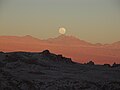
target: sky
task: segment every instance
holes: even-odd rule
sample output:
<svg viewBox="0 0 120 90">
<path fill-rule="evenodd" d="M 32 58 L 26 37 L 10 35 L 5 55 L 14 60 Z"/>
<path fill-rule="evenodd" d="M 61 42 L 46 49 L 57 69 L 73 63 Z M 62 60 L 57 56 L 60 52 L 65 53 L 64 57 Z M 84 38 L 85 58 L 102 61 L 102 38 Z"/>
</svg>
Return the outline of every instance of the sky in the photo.
<svg viewBox="0 0 120 90">
<path fill-rule="evenodd" d="M 113 42 L 120 41 L 120 0 L 0 0 L 0 36 L 3 35 L 7 35 L 18 36 L 31 35 L 38 38 L 44 39 L 54 37 L 58 37 L 56 36 L 60 35 L 58 31 L 60 27 L 63 27 L 67 29 L 66 35 L 72 35 L 77 37 L 83 40 L 88 41 L 94 43 L 111 43 Z"/>
</svg>

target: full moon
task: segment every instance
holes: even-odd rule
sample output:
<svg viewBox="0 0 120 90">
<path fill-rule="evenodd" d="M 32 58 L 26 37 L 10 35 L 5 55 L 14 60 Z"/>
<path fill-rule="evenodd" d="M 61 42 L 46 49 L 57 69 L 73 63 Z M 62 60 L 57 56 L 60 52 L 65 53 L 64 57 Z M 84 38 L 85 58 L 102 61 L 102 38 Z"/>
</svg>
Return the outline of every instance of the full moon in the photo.
<svg viewBox="0 0 120 90">
<path fill-rule="evenodd" d="M 65 34 L 66 33 L 66 29 L 64 28 L 59 28 L 59 33 L 61 34 Z"/>
</svg>

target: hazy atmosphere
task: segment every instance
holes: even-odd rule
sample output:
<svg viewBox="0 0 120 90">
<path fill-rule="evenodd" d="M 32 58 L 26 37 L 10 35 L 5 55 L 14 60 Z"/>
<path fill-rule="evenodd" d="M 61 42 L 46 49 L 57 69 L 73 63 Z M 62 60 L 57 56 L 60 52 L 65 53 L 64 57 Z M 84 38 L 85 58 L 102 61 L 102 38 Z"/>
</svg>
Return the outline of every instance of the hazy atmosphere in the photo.
<svg viewBox="0 0 120 90">
<path fill-rule="evenodd" d="M 62 27 L 66 28 L 66 34 L 68 35 L 72 35 L 84 40 L 94 43 L 99 43 L 97 42 L 104 43 L 110 43 L 114 42 L 119 41 L 120 37 L 120 5 L 119 7 L 120 1 L 118 0 L 0 0 L 0 35 L 11 35 L 15 36 L 31 35 L 35 37 L 44 39 L 46 38 L 55 37 L 59 35 L 58 30 L 61 26 Z"/>
<path fill-rule="evenodd" d="M 120 90 L 120 0 L 0 0 L 0 90 Z"/>
</svg>

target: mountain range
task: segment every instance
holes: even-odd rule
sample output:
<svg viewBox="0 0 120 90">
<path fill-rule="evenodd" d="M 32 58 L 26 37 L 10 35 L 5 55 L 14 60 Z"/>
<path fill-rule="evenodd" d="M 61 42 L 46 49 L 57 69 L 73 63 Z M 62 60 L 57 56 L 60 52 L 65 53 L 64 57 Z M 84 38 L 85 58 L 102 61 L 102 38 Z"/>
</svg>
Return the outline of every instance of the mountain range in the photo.
<svg viewBox="0 0 120 90">
<path fill-rule="evenodd" d="M 78 62 L 83 63 L 91 60 L 98 64 L 102 64 L 106 63 L 113 64 L 114 62 L 119 63 L 120 63 L 120 41 L 112 43 L 113 44 L 103 44 L 99 43 L 93 44 L 89 42 L 82 40 L 73 36 L 61 35 L 55 38 L 44 39 L 40 39 L 33 37 L 29 35 L 25 35 L 27 36 L 0 36 L 0 51 L 8 52 L 15 51 L 23 51 L 38 52 L 47 49 L 51 50 L 53 52 L 58 54 L 59 53 L 63 54 L 64 56 L 72 58 L 75 62 Z"/>
<path fill-rule="evenodd" d="M 0 52 L 0 90 L 120 90 L 120 64 L 116 64 L 114 63 L 111 67 L 109 64 L 99 65 L 94 64 L 93 60 L 84 64 L 77 63 L 71 60 L 73 59 L 65 57 L 64 56 L 60 54 L 56 54 L 52 53 L 48 50 L 45 50 L 41 52 L 20 52 L 22 51 L 16 52 Z"/>
</svg>

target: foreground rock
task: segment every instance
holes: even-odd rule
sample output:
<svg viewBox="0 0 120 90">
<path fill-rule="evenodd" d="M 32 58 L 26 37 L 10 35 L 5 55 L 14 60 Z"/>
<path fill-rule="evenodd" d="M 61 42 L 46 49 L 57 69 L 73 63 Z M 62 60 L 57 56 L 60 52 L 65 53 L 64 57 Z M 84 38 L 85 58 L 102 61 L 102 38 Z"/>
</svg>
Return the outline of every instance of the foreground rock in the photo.
<svg viewBox="0 0 120 90">
<path fill-rule="evenodd" d="M 113 67 L 108 67 L 104 65 L 94 65 L 94 62 L 90 61 L 89 63 L 85 64 L 80 64 L 73 62 L 70 58 L 66 58 L 61 55 L 56 55 L 52 53 L 51 53 L 47 50 L 44 51 L 39 53 L 23 52 L 14 52 L 8 53 L 0 52 L 0 90 L 120 90 L 120 68 L 119 66 Z"/>
</svg>

